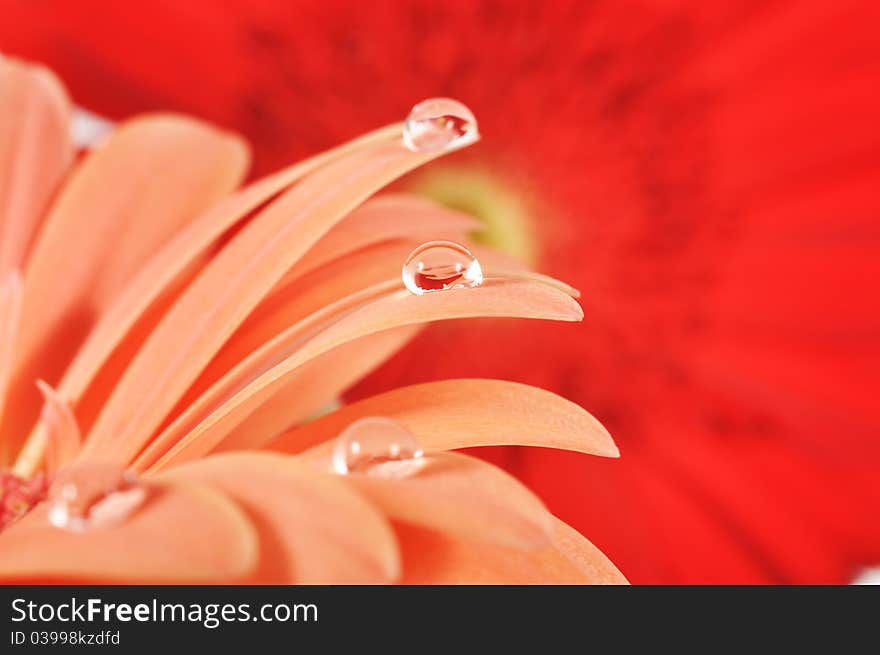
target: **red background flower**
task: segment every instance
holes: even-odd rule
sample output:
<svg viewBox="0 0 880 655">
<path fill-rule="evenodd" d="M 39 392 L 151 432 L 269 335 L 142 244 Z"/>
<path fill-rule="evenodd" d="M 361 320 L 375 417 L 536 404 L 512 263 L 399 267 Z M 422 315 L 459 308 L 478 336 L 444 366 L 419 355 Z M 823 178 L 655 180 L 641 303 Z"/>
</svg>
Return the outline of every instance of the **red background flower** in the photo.
<svg viewBox="0 0 880 655">
<path fill-rule="evenodd" d="M 523 325 L 494 321 L 433 327 L 352 394 L 456 375 L 501 377 L 547 387 L 588 407 L 607 425 L 621 446 L 622 459 L 611 462 L 564 453 L 488 452 L 536 488 L 556 513 L 591 536 L 633 582 L 843 582 L 862 565 L 880 561 L 880 449 L 877 414 L 880 312 L 876 298 L 880 166 L 878 8 L 875 2 L 744 2 L 722 5 L 694 2 L 291 2 L 258 0 L 223 3 L 73 3 L 0 0 L 0 50 L 44 61 L 57 71 L 82 105 L 114 118 L 149 109 L 184 110 L 239 130 L 255 144 L 257 172 L 264 172 L 404 115 L 413 103 L 428 96 L 449 95 L 467 103 L 479 118 L 483 143 L 406 183 L 493 219 L 493 241 L 534 257 L 539 268 L 581 288 L 587 318 L 583 326 Z"/>
</svg>

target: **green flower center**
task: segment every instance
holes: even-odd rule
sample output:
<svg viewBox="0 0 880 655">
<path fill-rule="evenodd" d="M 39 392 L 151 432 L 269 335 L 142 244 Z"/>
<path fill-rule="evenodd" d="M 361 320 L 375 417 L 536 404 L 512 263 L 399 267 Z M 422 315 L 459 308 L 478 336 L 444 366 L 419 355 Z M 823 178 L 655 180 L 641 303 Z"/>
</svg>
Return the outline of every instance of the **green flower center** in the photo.
<svg viewBox="0 0 880 655">
<path fill-rule="evenodd" d="M 472 237 L 475 242 L 487 245 L 513 256 L 530 265 L 534 265 L 538 258 L 539 247 L 534 222 L 524 199 L 506 182 L 486 170 L 448 167 L 430 170 L 416 177 L 411 186 L 411 191 L 428 197 L 442 205 L 472 215 L 483 222 L 484 228 Z"/>
</svg>

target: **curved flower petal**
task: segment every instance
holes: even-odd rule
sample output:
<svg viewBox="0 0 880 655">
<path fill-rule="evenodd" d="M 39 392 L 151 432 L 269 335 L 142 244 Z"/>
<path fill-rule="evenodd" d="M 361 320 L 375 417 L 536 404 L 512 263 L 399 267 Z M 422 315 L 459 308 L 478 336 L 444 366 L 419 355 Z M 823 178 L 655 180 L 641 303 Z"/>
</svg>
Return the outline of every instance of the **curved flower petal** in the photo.
<svg viewBox="0 0 880 655">
<path fill-rule="evenodd" d="M 158 456 L 163 467 L 182 457 L 187 459 L 206 453 L 259 405 L 278 390 L 300 366 L 339 346 L 364 336 L 392 328 L 438 320 L 481 316 L 533 318 L 576 321 L 584 315 L 576 301 L 559 289 L 543 283 L 527 280 L 486 280 L 480 287 L 415 296 L 398 288 L 399 282 L 367 290 L 326 309 L 281 335 L 239 365 L 209 392 L 222 404 L 205 419 L 194 425 L 186 415 L 182 416 L 173 430 L 164 432 L 149 446 L 150 456 L 141 459 L 137 467 L 150 466 Z M 194 417 L 204 410 L 197 402 L 189 410 Z M 328 326 L 309 339 L 322 320 Z M 284 356 L 299 344 L 303 344 L 288 356 Z M 368 299 L 357 303 L 362 296 Z"/>
<path fill-rule="evenodd" d="M 356 300 L 360 291 L 375 285 L 399 286 L 400 265 L 418 241 L 395 240 L 347 253 L 300 278 L 291 275 L 260 304 L 205 368 L 197 380 L 179 401 L 172 415 L 175 419 L 172 425 L 175 430 L 185 421 L 194 426 L 198 414 L 203 418 L 218 405 L 217 392 L 224 389 L 223 376 L 233 372 L 236 366 L 256 353 L 282 333 L 286 333 L 288 342 L 302 339 L 303 327 L 316 331 L 318 312 L 329 314 L 328 322 L 335 322 L 334 302 L 341 302 L 339 316 L 352 302 L 348 298 Z M 525 279 L 531 277 L 544 283 L 546 278 L 517 267 L 506 258 L 490 250 L 480 255 L 487 270 L 495 270 L 496 263 L 512 274 Z M 317 375 L 325 387 L 342 390 L 358 379 L 355 373 L 358 362 L 356 358 L 351 368 L 345 367 L 341 371 L 335 366 L 327 369 L 326 376 L 344 375 L 346 386 L 340 387 L 338 381 Z M 313 376 L 299 371 L 296 378 L 303 380 L 302 385 L 315 384 Z M 570 287 L 551 280 L 550 283 L 570 295 Z M 263 443 L 255 438 L 246 440 L 251 446 Z M 342 361 L 340 356 L 330 354 L 331 361 Z M 318 364 L 314 362 L 309 365 L 310 370 L 319 370 Z M 279 425 L 282 429 L 293 425 L 292 421 Z M 293 396 L 295 381 L 288 384 Z M 285 414 L 291 414 L 295 408 L 291 406 Z M 303 390 L 304 395 L 309 395 L 311 390 Z M 268 349 L 281 347 L 277 343 Z"/>
<path fill-rule="evenodd" d="M 480 229 L 482 223 L 471 216 L 439 206 L 419 196 L 393 193 L 378 196 L 368 201 L 350 214 L 324 236 L 282 280 L 281 285 L 287 285 L 293 280 L 323 265 L 364 248 L 383 242 L 401 239 L 424 241 L 436 239 L 462 240 L 467 233 Z"/>
<path fill-rule="evenodd" d="M 223 200 L 187 226 L 154 257 L 148 262 L 107 311 L 91 333 L 64 376 L 58 390 L 68 397 L 78 399 L 112 352 L 139 318 L 173 281 L 228 230 L 259 206 L 293 184 L 320 165 L 387 137 L 390 132 L 387 128 L 367 135 L 323 154 L 301 162 L 259 181 Z"/>
<path fill-rule="evenodd" d="M 215 450 L 219 451 L 261 447 L 290 427 L 312 416 L 400 349 L 420 330 L 422 326 L 405 326 L 358 339 L 319 356 L 301 367 L 288 383 L 262 404 L 219 443 Z"/>
<path fill-rule="evenodd" d="M 185 464 L 163 473 L 160 479 L 180 481 L 193 480 L 220 489 L 232 498 L 246 511 L 259 532 L 261 552 L 260 565 L 252 581 L 292 584 L 365 583 L 391 582 L 399 578 L 399 559 L 394 532 L 381 513 L 340 480 L 303 465 L 289 457 L 265 453 L 228 453 Z"/>
<path fill-rule="evenodd" d="M 0 249 L 0 280 L 12 271 L 23 267 L 26 253 L 50 199 L 73 158 L 74 150 L 70 138 L 69 128 L 71 107 L 66 92 L 56 78 L 47 69 L 3 58 L 0 63 L 0 181 Z"/>
<path fill-rule="evenodd" d="M 22 343 L 22 357 L 26 357 L 64 322 L 65 327 L 76 315 L 85 318 L 105 310 L 153 252 L 166 243 L 171 235 L 238 185 L 248 165 L 248 148 L 239 138 L 182 116 L 157 115 L 136 119 L 117 127 L 107 141 L 79 163 L 55 202 L 31 254 L 25 276 L 26 297 L 52 298 L 52 302 L 27 303 L 24 319 L 28 335 Z"/>
<path fill-rule="evenodd" d="M 206 367 L 197 380 L 178 403 L 178 407 L 185 407 L 192 403 L 238 363 L 282 332 L 323 308 L 364 288 L 399 277 L 401 264 L 417 242 L 392 238 L 385 242 L 369 245 L 363 218 L 356 221 L 353 233 L 342 229 L 354 216 L 363 214 L 385 216 L 375 211 L 356 210 L 333 232 L 341 232 L 347 238 L 337 237 L 325 248 L 322 240 L 255 309 Z M 414 217 L 419 220 L 424 218 L 441 233 L 448 234 L 450 230 L 467 225 L 450 212 L 452 223 L 446 222 L 446 216 L 433 216 L 423 211 Z M 407 231 L 387 229 L 384 233 L 391 236 Z M 318 259 L 311 259 L 311 255 L 318 250 Z M 328 261 L 324 258 L 335 253 L 335 258 Z M 416 234 L 417 230 L 409 229 L 409 236 Z M 369 231 L 374 237 L 381 234 Z M 315 267 L 318 261 L 325 265 Z"/>
<path fill-rule="evenodd" d="M 133 360 L 115 388 L 87 438 L 85 451 L 100 452 L 110 444 L 130 456 L 140 450 L 181 396 L 221 346 L 261 300 L 316 241 L 349 212 L 371 195 L 401 175 L 443 153 L 415 153 L 405 149 L 399 136 L 376 144 L 317 170 L 255 217 L 204 269 L 160 322 Z"/>
<path fill-rule="evenodd" d="M 576 530 L 554 516 L 553 521 L 553 539 L 556 549 L 578 568 L 592 584 L 628 584 L 627 580 L 612 562 L 594 545 Z"/>
<path fill-rule="evenodd" d="M 493 543 L 459 539 L 448 534 L 401 524 L 395 524 L 403 560 L 404 584 L 626 584 L 626 579 L 600 551 L 573 530 L 558 520 L 554 520 L 553 545 L 541 550 L 525 550 L 501 546 Z"/>
<path fill-rule="evenodd" d="M 539 548 L 549 546 L 552 532 L 551 516 L 539 499 L 513 477 L 490 464 L 464 454 L 439 452 L 426 454 L 418 463 L 418 470 L 407 476 L 349 473 L 345 478 L 394 520 L 431 529 L 452 535 L 520 548 Z M 379 467 L 395 467 L 399 462 L 387 462 Z"/>
<path fill-rule="evenodd" d="M 102 316 L 78 351 L 58 385 L 58 392 L 76 404 L 114 351 L 123 349 L 120 345 L 136 323 L 200 256 L 228 230 L 258 207 L 321 165 L 362 149 L 399 133 L 400 127 L 396 125 L 380 129 L 271 175 L 226 198 L 183 228 L 172 240 L 147 262 Z M 35 469 L 42 455 L 45 436 L 39 423 L 24 445 L 15 468 L 27 476 Z M 133 353 L 137 348 L 128 348 Z"/>
<path fill-rule="evenodd" d="M 158 114 L 134 120 L 116 129 L 103 145 L 90 153 L 74 170 L 49 213 L 30 254 L 24 280 L 25 296 L 14 378 L 16 382 L 15 420 L 4 422 L 4 438 L 20 442 L 36 418 L 39 401 L 31 382 L 37 377 L 56 382 L 90 329 L 140 270 L 141 266 L 181 228 L 237 185 L 247 168 L 248 151 L 241 139 L 184 117 Z"/>
<path fill-rule="evenodd" d="M 50 476 L 71 461 L 77 453 L 81 445 L 81 434 L 75 417 L 70 407 L 53 388 L 42 380 L 38 380 L 37 385 L 44 399 L 44 405 L 41 416 L 41 422 L 45 425 L 47 442 L 47 458 L 46 473 Z"/>
<path fill-rule="evenodd" d="M 526 385 L 500 380 L 460 379 L 427 383 L 400 388 L 350 404 L 332 413 L 292 430 L 269 445 L 272 450 L 296 453 L 335 438 L 347 425 L 364 416 L 380 415 L 392 418 L 408 428 L 427 449 L 448 449 L 492 445 L 522 445 L 551 447 L 610 457 L 619 457 L 619 452 L 611 437 L 600 422 L 579 406 L 550 392 Z M 326 454 L 328 445 L 314 450 Z"/>
<path fill-rule="evenodd" d="M 238 506 L 221 494 L 206 487 L 189 483 L 163 484 L 145 481 L 149 493 L 145 503 L 120 525 L 79 533 L 70 532 L 53 527 L 48 520 L 48 503 L 44 503 L 5 530 L 0 537 L 0 580 L 46 580 L 128 582 L 208 582 L 229 581 L 250 574 L 258 560 L 258 542 L 253 527 Z"/>
</svg>

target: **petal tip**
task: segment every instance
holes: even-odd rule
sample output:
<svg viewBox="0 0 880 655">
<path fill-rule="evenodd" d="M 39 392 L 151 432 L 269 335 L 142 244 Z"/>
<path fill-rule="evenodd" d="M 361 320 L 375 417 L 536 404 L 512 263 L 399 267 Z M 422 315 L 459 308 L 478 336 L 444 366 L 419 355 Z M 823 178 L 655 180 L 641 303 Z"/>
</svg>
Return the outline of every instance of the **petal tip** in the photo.
<svg viewBox="0 0 880 655">
<path fill-rule="evenodd" d="M 599 434 L 603 437 L 602 443 L 598 445 L 593 454 L 604 457 L 613 458 L 620 458 L 620 450 L 611 434 L 603 424 L 596 418 L 584 410 L 584 411 L 595 424 L 598 429 Z"/>
</svg>

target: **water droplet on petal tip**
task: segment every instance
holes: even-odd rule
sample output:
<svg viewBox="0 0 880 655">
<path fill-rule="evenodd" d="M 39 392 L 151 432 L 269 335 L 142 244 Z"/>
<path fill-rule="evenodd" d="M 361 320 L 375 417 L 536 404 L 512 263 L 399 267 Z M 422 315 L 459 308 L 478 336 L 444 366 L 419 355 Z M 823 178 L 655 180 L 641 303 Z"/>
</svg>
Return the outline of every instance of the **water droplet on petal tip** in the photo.
<svg viewBox="0 0 880 655">
<path fill-rule="evenodd" d="M 403 128 L 403 142 L 408 149 L 415 152 L 434 152 L 459 148 L 476 141 L 479 135 L 475 115 L 463 104 L 450 98 L 432 98 L 415 105 L 407 117 Z"/>
<path fill-rule="evenodd" d="M 333 467 L 335 472 L 341 475 L 360 473 L 382 477 L 404 477 L 417 471 L 422 465 L 423 450 L 413 435 L 404 427 L 392 419 L 381 417 L 366 417 L 358 420 L 349 425 L 337 438 L 333 453 Z"/>
<path fill-rule="evenodd" d="M 421 245 L 412 251 L 405 261 L 402 270 L 402 280 L 408 290 L 416 295 L 456 288 L 473 288 L 483 283 L 482 269 L 475 255 L 463 245 L 449 241 L 431 241 Z"/>
</svg>

